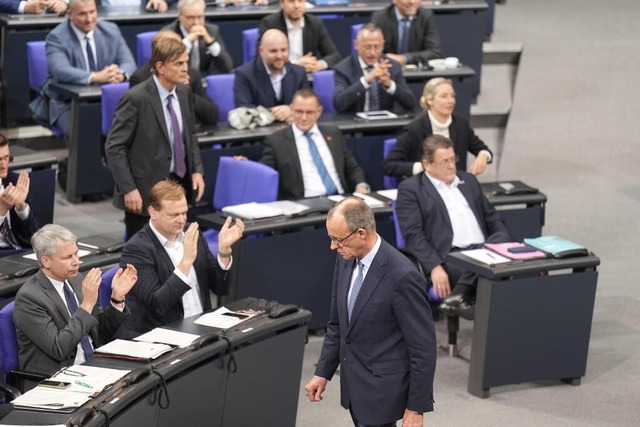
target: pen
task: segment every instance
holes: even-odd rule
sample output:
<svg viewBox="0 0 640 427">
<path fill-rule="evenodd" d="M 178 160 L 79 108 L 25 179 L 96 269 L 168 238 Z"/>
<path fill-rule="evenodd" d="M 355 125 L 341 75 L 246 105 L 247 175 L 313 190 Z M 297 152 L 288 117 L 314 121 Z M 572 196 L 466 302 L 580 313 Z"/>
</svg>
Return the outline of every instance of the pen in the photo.
<svg viewBox="0 0 640 427">
<path fill-rule="evenodd" d="M 76 379 L 75 384 L 79 385 L 83 387 L 89 388 L 93 388 L 92 386 L 84 382 L 77 380 Z"/>
</svg>

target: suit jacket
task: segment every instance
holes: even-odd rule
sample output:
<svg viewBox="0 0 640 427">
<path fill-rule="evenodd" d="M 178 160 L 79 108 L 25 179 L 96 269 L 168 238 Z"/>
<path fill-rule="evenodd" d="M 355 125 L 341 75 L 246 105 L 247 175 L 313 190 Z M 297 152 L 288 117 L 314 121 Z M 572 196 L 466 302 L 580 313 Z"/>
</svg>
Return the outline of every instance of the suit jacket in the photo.
<svg viewBox="0 0 640 427">
<path fill-rule="evenodd" d="M 27 218 L 23 220 L 19 217 L 14 208 L 9 210 L 10 223 L 11 225 L 10 229 L 18 244 L 24 248 L 31 248 L 31 238 L 38 228 L 38 224 L 31 205 L 30 208 L 30 212 Z M 10 183 L 16 186 L 18 175 L 11 172 L 2 180 L 5 187 Z M 11 255 L 11 250 L 0 250 L 0 256 Z M 31 204 L 31 201 L 27 197 L 27 204 Z"/>
<path fill-rule="evenodd" d="M 199 48 L 200 68 L 199 70 L 203 76 L 214 74 L 218 74 L 231 73 L 233 66 L 233 61 L 226 47 L 218 26 L 216 25 L 207 23 L 205 26 L 208 33 L 220 44 L 221 50 L 218 56 L 214 57 L 207 53 L 207 47 L 201 40 L 198 44 Z M 183 37 L 179 22 L 177 19 L 161 30 L 171 30 Z"/>
<path fill-rule="evenodd" d="M 422 143 L 424 139 L 433 133 L 428 114 L 423 113 L 403 128 L 397 138 L 397 142 L 383 162 L 383 174 L 388 175 L 393 175 L 409 177 L 413 174 L 413 164 L 422 160 Z M 458 171 L 466 171 L 467 165 L 467 151 L 477 156 L 483 149 L 492 152 L 474 132 L 467 119 L 453 114 L 451 124 L 449 128 L 449 134 L 454 146 L 454 150 L 459 159 L 456 165 Z"/>
<path fill-rule="evenodd" d="M 139 190 L 144 202 L 143 215 L 146 215 L 147 199 L 151 187 L 169 175 L 172 157 L 171 145 L 172 141 L 169 135 L 164 116 L 162 103 L 154 79 L 151 78 L 133 88 L 122 96 L 114 114 L 114 120 L 106 141 L 105 148 L 108 165 L 113 175 L 115 183 L 114 198 L 114 206 L 124 210 L 124 195 L 135 189 Z M 187 171 L 185 178 L 189 181 L 192 173 L 204 173 L 199 147 L 195 133 L 193 106 L 193 95 L 190 89 L 183 85 L 177 85 L 176 91 L 182 115 L 184 148 Z"/>
<path fill-rule="evenodd" d="M 216 104 L 208 95 L 202 84 L 202 80 L 200 72 L 193 68 L 189 67 L 188 71 L 189 77 L 189 86 L 193 92 L 194 106 L 194 112 L 199 123 L 206 125 L 216 125 L 219 117 L 219 110 Z M 153 76 L 151 72 L 152 67 L 151 60 L 150 60 L 135 71 L 129 80 L 131 88 Z"/>
<path fill-rule="evenodd" d="M 131 314 L 118 334 L 124 336 L 136 336 L 152 329 L 178 320 L 184 317 L 182 296 L 192 288 L 174 273 L 175 268 L 168 254 L 147 223 L 143 228 L 128 241 L 123 248 L 120 264 L 124 266 L 129 263 L 136 267 L 138 274 L 138 281 L 127 296 L 127 303 L 131 309 Z M 209 289 L 218 295 L 226 295 L 228 291 L 227 281 L 228 272 L 218 267 L 217 261 L 209 249 L 205 240 L 200 232 L 198 243 L 198 254 L 193 265 L 197 276 L 201 300 L 205 311 L 212 309 L 210 300 Z"/>
<path fill-rule="evenodd" d="M 362 423 L 375 425 L 394 422 L 402 418 L 405 408 L 418 412 L 433 411 L 433 382 L 436 358 L 436 342 L 431 312 L 427 301 L 425 283 L 415 267 L 407 258 L 383 240 L 380 247 L 371 264 L 355 303 L 350 322 L 347 316 L 347 298 L 355 260 L 346 260 L 337 255 L 332 288 L 332 300 L 330 318 L 321 354 L 314 374 L 330 380 L 340 364 L 341 405 L 345 408 L 351 407 L 357 419 Z"/>
<path fill-rule="evenodd" d="M 234 93 L 234 102 L 236 107 L 253 107 L 262 106 L 269 108 L 278 105 L 290 105 L 294 94 L 297 90 L 310 87 L 304 68 L 289 62 L 286 63 L 286 73 L 282 81 L 282 86 L 281 99 L 277 99 L 263 62 L 259 55 L 252 60 L 235 69 L 235 80 L 233 89 Z"/>
<path fill-rule="evenodd" d="M 339 113 L 354 113 L 364 111 L 367 90 L 363 86 L 360 79 L 363 75 L 357 54 L 353 54 L 341 60 L 334 68 L 334 106 Z M 398 113 L 402 112 L 411 111 L 416 107 L 416 101 L 414 96 L 403 77 L 402 68 L 396 61 L 390 60 L 391 64 L 390 72 L 391 78 L 396 84 L 396 91 L 394 95 L 389 95 L 382 85 L 378 85 L 380 108 Z"/>
<path fill-rule="evenodd" d="M 49 83 L 53 81 L 60 83 L 65 83 L 77 85 L 87 85 L 91 72 L 87 70 L 87 66 L 84 58 L 82 45 L 74 33 L 69 20 L 67 19 L 52 30 L 46 37 L 46 48 L 49 76 L 43 87 L 43 92 L 50 98 L 49 113 L 50 123 L 54 123 L 62 114 L 70 109 L 69 100 L 60 96 L 49 88 Z M 129 77 L 136 69 L 136 63 L 117 25 L 107 21 L 99 20 L 94 32 L 96 48 L 96 66 L 99 71 L 108 65 L 117 64 Z"/>
<path fill-rule="evenodd" d="M 51 374 L 63 367 L 73 365 L 78 344 L 86 333 L 90 334 L 94 349 L 110 341 L 121 324 L 129 314 L 128 307 L 121 313 L 110 304 L 104 311 L 97 303 L 91 314 L 79 308 L 74 316 L 70 317 L 66 305 L 46 275 L 41 270 L 27 280 L 17 293 L 14 310 L 14 318 L 19 348 L 19 365 L 21 370 Z M 79 305 L 82 303 L 82 274 L 68 280 L 77 296 Z"/>
<path fill-rule="evenodd" d="M 421 263 L 426 272 L 430 272 L 435 266 L 445 264 L 445 257 L 452 250 L 453 232 L 450 217 L 444 202 L 434 186 L 425 174 L 421 173 L 404 181 L 399 185 L 396 206 L 396 215 L 406 243 L 406 249 L 414 255 Z M 511 240 L 507 230 L 498 212 L 491 205 L 483 193 L 479 183 L 473 175 L 459 170 L 457 174 L 461 181 L 458 187 L 468 203 L 476 218 L 485 238 L 485 242 L 507 242 Z"/>
<path fill-rule="evenodd" d="M 0 13 L 14 14 L 18 14 L 19 12 L 19 6 L 22 0 L 0 0 Z"/>
<path fill-rule="evenodd" d="M 293 131 L 291 126 L 270 135 L 265 138 L 261 163 L 271 167 L 278 171 L 280 175 L 279 182 L 279 199 L 296 200 L 304 198 L 304 185 L 301 166 Z M 337 127 L 329 125 L 317 125 L 326 141 L 330 151 L 343 188 L 348 193 L 354 192 L 357 184 L 366 182 L 364 172 L 348 148 L 341 132 Z"/>
<path fill-rule="evenodd" d="M 433 12 L 420 6 L 410 26 L 409 33 L 408 52 L 405 54 L 407 58 L 406 64 L 427 64 L 428 60 L 441 57 L 440 40 Z M 385 40 L 384 53 L 398 53 L 398 24 L 394 5 L 391 5 L 384 9 L 374 12 L 372 15 L 371 21 L 382 29 L 383 35 Z"/>
<path fill-rule="evenodd" d="M 310 14 L 304 14 L 305 23 L 302 36 L 303 40 L 303 55 L 311 51 L 314 56 L 327 62 L 328 68 L 332 68 L 340 59 L 341 55 L 335 45 L 326 29 L 322 20 Z M 266 16 L 261 19 L 259 27 L 260 36 L 269 29 L 278 29 L 287 35 L 287 27 L 283 12 L 281 11 Z"/>
</svg>

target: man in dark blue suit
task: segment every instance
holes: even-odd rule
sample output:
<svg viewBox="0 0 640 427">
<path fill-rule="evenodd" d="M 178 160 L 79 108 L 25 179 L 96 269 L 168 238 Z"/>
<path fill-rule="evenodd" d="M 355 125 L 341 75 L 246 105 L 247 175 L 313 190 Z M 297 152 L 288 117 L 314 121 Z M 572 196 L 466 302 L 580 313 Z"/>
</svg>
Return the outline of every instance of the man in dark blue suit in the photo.
<svg viewBox="0 0 640 427">
<path fill-rule="evenodd" d="M 468 319 L 473 319 L 473 294 L 475 290 L 476 275 L 456 269 L 445 262 L 447 254 L 452 251 L 481 247 L 484 242 L 509 242 L 511 238 L 498 212 L 490 205 L 474 175 L 456 170 L 456 157 L 451 139 L 438 135 L 431 135 L 424 140 L 422 164 L 425 171 L 406 180 L 399 185 L 396 206 L 397 217 L 406 245 L 406 249 L 418 259 L 425 271 L 429 273 L 435 290 L 444 300 L 439 309 L 449 315 L 459 315 Z"/>
<path fill-rule="evenodd" d="M 355 426 L 395 426 L 397 420 L 402 419 L 403 425 L 423 426 L 423 413 L 433 411 L 433 382 L 436 358 L 435 333 L 424 282 L 414 265 L 403 255 L 377 235 L 375 220 L 371 210 L 363 201 L 348 197 L 329 212 L 326 223 L 332 249 L 337 251 L 332 292 L 331 314 L 321 354 L 314 376 L 305 388 L 311 403 L 321 400 L 326 385 L 340 364 L 341 405 L 349 410 Z"/>
<path fill-rule="evenodd" d="M 310 87 L 304 68 L 293 64 L 288 61 L 289 53 L 288 41 L 286 36 L 282 31 L 275 29 L 269 29 L 262 35 L 258 50 L 259 54 L 252 61 L 248 62 L 237 68 L 235 72 L 234 95 L 235 107 L 253 107 L 262 106 L 268 108 L 278 121 L 289 121 L 291 113 L 290 107 L 295 91 Z"/>
<path fill-rule="evenodd" d="M 370 23 L 363 26 L 358 32 L 354 45 L 357 52 L 340 61 L 334 68 L 334 106 L 339 113 L 353 113 L 367 111 L 387 110 L 399 113 L 413 110 L 416 106 L 416 101 L 403 76 L 401 65 L 395 61 L 383 55 L 384 41 L 383 32 L 375 25 Z"/>
<path fill-rule="evenodd" d="M 48 11 L 53 13 L 60 14 L 67 10 L 67 3 L 62 0 L 33 0 L 29 1 L 21 0 L 0 0 L 0 13 L 17 14 L 41 14 Z"/>
</svg>

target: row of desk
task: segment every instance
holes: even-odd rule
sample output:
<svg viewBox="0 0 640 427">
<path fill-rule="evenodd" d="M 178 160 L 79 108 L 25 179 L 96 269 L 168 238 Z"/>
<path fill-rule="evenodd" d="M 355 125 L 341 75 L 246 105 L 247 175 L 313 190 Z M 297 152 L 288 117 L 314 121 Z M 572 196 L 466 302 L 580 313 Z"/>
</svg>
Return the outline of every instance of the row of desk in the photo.
<svg viewBox="0 0 640 427">
<path fill-rule="evenodd" d="M 49 31 L 61 22 L 64 18 L 47 15 L 2 15 L 0 17 L 0 82 L 2 89 L 2 98 L 0 102 L 0 124 L 8 127 L 30 118 L 27 106 L 31 95 L 28 83 L 28 71 L 25 44 L 30 41 L 44 40 Z M 434 11 L 441 38 L 442 50 L 445 56 L 455 56 L 477 73 L 472 79 L 471 95 L 476 96 L 479 92 L 480 73 L 482 60 L 482 44 L 487 25 L 485 18 L 488 6 L 485 0 L 457 0 L 453 2 L 427 2 L 424 6 Z M 279 6 L 275 4 L 262 7 L 231 7 L 223 8 L 209 7 L 205 12 L 207 19 L 218 24 L 236 66 L 242 64 L 242 30 L 257 27 L 261 18 L 279 10 Z M 312 9 L 308 12 L 322 16 L 333 15 L 334 19 L 326 19 L 325 25 L 343 56 L 349 55 L 351 50 L 351 25 L 368 22 L 371 13 L 387 5 L 387 1 L 358 2 L 345 6 L 323 6 Z M 163 14 L 149 13 L 139 8 L 106 8 L 100 10 L 99 17 L 118 24 L 132 52 L 136 52 L 135 37 L 140 32 L 155 31 L 176 19 L 177 14 L 174 8 Z"/>
</svg>

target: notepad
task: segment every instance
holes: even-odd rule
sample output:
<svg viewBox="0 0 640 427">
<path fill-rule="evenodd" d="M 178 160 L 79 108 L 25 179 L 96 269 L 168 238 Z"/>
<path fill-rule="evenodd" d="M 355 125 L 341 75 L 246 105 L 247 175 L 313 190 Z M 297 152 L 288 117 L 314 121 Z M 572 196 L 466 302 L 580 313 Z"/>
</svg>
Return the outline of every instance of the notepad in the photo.
<svg viewBox="0 0 640 427">
<path fill-rule="evenodd" d="M 262 313 L 262 311 L 248 310 L 232 311 L 224 307 L 222 307 L 210 313 L 204 314 L 196 320 L 194 322 L 195 324 L 222 329 L 228 329 L 254 317 Z"/>
<path fill-rule="evenodd" d="M 156 328 L 148 332 L 133 339 L 135 340 L 150 343 L 160 343 L 177 346 L 181 348 L 185 348 L 191 345 L 192 342 L 200 336 L 198 335 L 162 328 Z"/>
<path fill-rule="evenodd" d="M 560 237 L 556 236 L 543 236 L 536 238 L 525 238 L 524 241 L 527 244 L 547 253 L 551 254 L 555 258 L 563 258 L 577 256 L 584 256 L 588 255 L 588 250 L 583 246 Z"/>
<path fill-rule="evenodd" d="M 94 355 L 97 357 L 104 357 L 123 358 L 133 360 L 152 360 L 167 352 L 172 350 L 172 347 L 168 345 L 159 343 L 151 343 L 117 339 L 109 343 L 94 350 Z"/>
<path fill-rule="evenodd" d="M 461 254 L 490 266 L 507 263 L 512 260 L 487 249 L 473 249 L 471 250 L 466 250 L 460 251 Z"/>
</svg>

